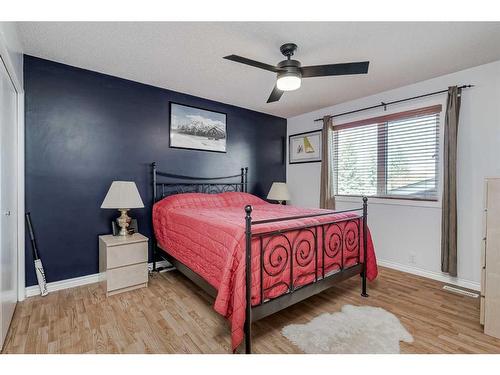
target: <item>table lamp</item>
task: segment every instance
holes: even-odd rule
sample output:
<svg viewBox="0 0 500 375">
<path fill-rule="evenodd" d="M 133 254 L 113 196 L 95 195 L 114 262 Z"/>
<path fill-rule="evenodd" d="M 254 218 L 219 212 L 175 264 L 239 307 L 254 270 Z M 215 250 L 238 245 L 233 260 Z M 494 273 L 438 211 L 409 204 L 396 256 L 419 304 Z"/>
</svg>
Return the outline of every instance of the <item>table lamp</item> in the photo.
<svg viewBox="0 0 500 375">
<path fill-rule="evenodd" d="M 127 210 L 134 208 L 143 208 L 144 205 L 137 188 L 135 182 L 129 181 L 113 181 L 107 193 L 101 206 L 101 208 L 108 209 L 118 209 L 121 213 L 120 217 L 117 219 L 119 227 L 121 228 L 119 234 L 123 236 L 128 234 L 128 227 L 131 219 L 127 214 Z"/>
<path fill-rule="evenodd" d="M 272 200 L 278 201 L 280 205 L 281 204 L 285 201 L 289 200 L 291 198 L 287 187 L 286 183 L 282 182 L 274 182 L 268 194 L 267 199 Z"/>
</svg>

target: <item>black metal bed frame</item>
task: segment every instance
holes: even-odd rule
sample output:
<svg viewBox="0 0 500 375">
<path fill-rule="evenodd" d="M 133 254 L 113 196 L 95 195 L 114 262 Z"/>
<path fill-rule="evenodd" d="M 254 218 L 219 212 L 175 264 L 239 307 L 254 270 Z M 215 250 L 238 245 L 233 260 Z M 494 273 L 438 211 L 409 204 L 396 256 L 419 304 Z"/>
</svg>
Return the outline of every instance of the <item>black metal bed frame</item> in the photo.
<svg viewBox="0 0 500 375">
<path fill-rule="evenodd" d="M 346 279 L 358 274 L 361 276 L 361 295 L 368 298 L 366 277 L 367 267 L 366 257 L 367 239 L 367 198 L 363 196 L 363 207 L 356 209 L 341 211 L 329 211 L 324 213 L 286 217 L 263 220 L 251 220 L 252 207 L 248 204 L 245 208 L 245 241 L 246 305 L 244 330 L 245 336 L 245 353 L 251 354 L 251 328 L 252 323 L 321 292 Z M 165 173 L 157 171 L 157 163 L 152 162 L 152 172 L 153 204 L 167 196 L 186 192 L 217 193 L 229 191 L 248 192 L 248 168 L 241 168 L 241 174 L 221 177 L 202 178 Z M 212 297 L 216 298 L 217 290 L 199 275 L 165 251 L 159 251 L 156 239 L 153 234 L 153 270 L 157 272 L 156 261 L 158 257 L 164 258 L 172 264 L 183 274 Z M 252 232 L 252 227 L 258 225 L 325 216 L 340 213 L 358 213 L 355 215 L 316 224 L 295 226 L 289 228 L 264 232 Z M 260 253 L 260 277 L 259 303 L 252 306 L 251 299 L 252 287 L 252 241 L 255 237 L 258 241 L 258 246 Z M 293 267 L 306 268 L 314 261 L 314 272 L 302 274 L 298 277 L 310 277 L 314 280 L 304 285 L 296 285 L 297 279 L 294 278 Z M 288 264 L 288 282 L 280 281 L 265 288 L 263 281 L 265 275 L 271 279 L 286 272 Z M 276 287 L 286 288 L 286 293 L 273 298 L 266 298 L 266 293 Z M 176 180 L 191 180 L 196 182 L 191 183 L 181 182 L 158 182 L 159 176 Z M 325 258 L 333 260 L 341 258 L 330 265 L 333 269 L 327 270 L 325 266 Z M 292 242 L 287 238 L 286 233 L 295 231 L 297 234 Z M 238 179 L 238 182 L 214 182 L 212 181 Z M 361 240 L 365 253 L 361 262 Z M 346 266 L 354 258 L 355 264 Z M 358 235 L 362 225 L 363 235 Z M 319 249 L 319 237 L 323 245 Z M 353 254 L 344 257 L 344 253 Z"/>
</svg>

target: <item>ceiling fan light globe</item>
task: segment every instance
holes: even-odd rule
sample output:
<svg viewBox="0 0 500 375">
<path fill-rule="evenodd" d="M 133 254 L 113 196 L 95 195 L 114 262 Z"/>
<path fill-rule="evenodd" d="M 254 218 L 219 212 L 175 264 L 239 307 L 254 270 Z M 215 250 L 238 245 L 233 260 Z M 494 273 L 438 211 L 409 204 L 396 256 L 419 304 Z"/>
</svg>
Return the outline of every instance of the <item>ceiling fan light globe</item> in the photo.
<svg viewBox="0 0 500 375">
<path fill-rule="evenodd" d="M 295 75 L 283 75 L 278 77 L 277 82 L 277 88 L 283 91 L 292 91 L 297 89 L 300 88 L 301 84 L 301 79 L 299 76 Z"/>
</svg>

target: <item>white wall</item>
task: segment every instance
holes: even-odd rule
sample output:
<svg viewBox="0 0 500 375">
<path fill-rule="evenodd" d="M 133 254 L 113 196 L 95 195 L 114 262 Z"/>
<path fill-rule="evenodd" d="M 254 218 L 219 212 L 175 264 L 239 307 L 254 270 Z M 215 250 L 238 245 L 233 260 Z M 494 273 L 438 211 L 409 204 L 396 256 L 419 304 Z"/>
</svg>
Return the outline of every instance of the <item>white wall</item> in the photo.
<svg viewBox="0 0 500 375">
<path fill-rule="evenodd" d="M 373 199 L 369 199 L 369 223 L 372 233 L 378 258 L 381 264 L 473 288 L 478 288 L 480 279 L 480 249 L 482 224 L 484 177 L 489 176 L 500 176 L 500 61 L 469 69 L 319 110 L 288 119 L 288 135 L 321 128 L 322 123 L 312 121 L 327 114 L 334 114 L 412 96 L 445 89 L 451 85 L 474 84 L 476 87 L 463 90 L 459 129 L 458 165 L 458 279 L 451 278 L 440 272 L 440 244 L 441 202 L 425 202 Z M 319 200 L 320 163 L 287 165 L 287 179 L 292 197 L 292 205 L 318 207 Z M 385 114 L 441 103 L 446 108 L 446 94 L 389 106 Z M 338 124 L 383 114 L 383 108 L 333 119 Z M 337 198 L 337 209 L 360 206 L 359 199 Z M 444 123 L 444 111 L 441 116 L 441 123 Z"/>
<path fill-rule="evenodd" d="M 23 59 L 22 46 L 18 37 L 16 22 L 0 22 L 0 48 L 1 48 L 0 52 L 4 52 L 7 57 L 4 61 L 13 79 L 18 91 L 22 91 L 23 85 Z"/>
</svg>

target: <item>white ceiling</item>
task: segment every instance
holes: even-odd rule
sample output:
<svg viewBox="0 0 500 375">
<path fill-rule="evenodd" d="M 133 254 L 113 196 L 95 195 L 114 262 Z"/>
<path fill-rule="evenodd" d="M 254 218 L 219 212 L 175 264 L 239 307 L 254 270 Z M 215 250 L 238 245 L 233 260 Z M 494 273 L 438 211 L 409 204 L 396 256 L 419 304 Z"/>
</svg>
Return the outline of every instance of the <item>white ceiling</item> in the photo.
<svg viewBox="0 0 500 375">
<path fill-rule="evenodd" d="M 321 22 L 221 23 L 131 22 L 127 23 L 107 22 L 20 22 L 18 27 L 25 53 L 79 67 L 284 117 L 289 117 L 350 100 L 500 59 L 500 23 L 439 23 L 417 22 L 405 23 Z M 306 65 L 322 64 L 369 60 L 370 66 L 368 75 L 304 79 L 299 90 L 285 93 L 279 102 L 267 104 L 266 101 L 275 83 L 274 73 L 221 59 L 228 54 L 237 54 L 274 65 L 283 58 L 278 48 L 285 42 L 295 42 L 299 48 L 294 57 Z"/>
</svg>

